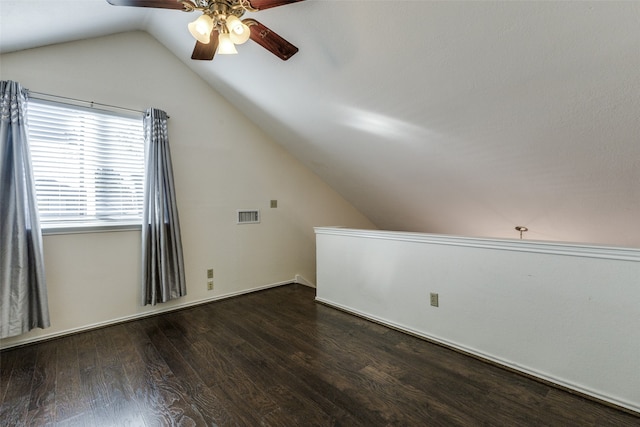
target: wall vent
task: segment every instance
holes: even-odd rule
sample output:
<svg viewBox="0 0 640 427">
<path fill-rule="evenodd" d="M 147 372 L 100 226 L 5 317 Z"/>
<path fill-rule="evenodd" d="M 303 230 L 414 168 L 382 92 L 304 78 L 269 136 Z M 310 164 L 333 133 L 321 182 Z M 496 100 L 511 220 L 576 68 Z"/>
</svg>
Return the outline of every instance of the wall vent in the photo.
<svg viewBox="0 0 640 427">
<path fill-rule="evenodd" d="M 251 210 L 237 210 L 237 224 L 254 224 L 260 222 L 260 211 L 256 209 Z"/>
</svg>

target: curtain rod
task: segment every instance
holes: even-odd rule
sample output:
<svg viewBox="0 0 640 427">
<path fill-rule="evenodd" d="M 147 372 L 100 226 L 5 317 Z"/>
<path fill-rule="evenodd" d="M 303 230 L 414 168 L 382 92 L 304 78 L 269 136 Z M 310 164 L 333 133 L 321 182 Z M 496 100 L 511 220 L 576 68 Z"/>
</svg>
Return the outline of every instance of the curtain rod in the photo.
<svg viewBox="0 0 640 427">
<path fill-rule="evenodd" d="M 90 101 L 82 100 L 74 98 L 55 95 L 49 94 L 28 90 L 29 95 L 34 95 L 34 98 L 38 99 L 49 100 L 60 100 L 71 101 L 72 103 L 76 103 L 88 105 L 90 108 L 101 107 L 108 110 L 118 110 L 138 113 L 143 115 L 146 111 L 143 111 L 122 107 Z M 167 119 L 171 117 L 167 115 Z"/>
</svg>

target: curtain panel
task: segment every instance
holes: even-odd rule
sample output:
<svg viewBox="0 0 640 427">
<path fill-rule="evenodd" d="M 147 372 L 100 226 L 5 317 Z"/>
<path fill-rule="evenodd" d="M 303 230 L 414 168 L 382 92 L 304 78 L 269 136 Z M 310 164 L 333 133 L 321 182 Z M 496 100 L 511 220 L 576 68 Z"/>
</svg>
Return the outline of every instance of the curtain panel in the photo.
<svg viewBox="0 0 640 427">
<path fill-rule="evenodd" d="M 0 329 L 0 339 L 21 334 L 35 328 L 45 328 L 50 326 L 44 265 L 42 241 L 26 126 L 27 91 L 17 82 L 9 81 L 0 81 Z"/>
<path fill-rule="evenodd" d="M 167 127 L 168 116 L 164 111 L 152 108 L 146 111 L 144 124 L 145 130 L 145 180 L 142 237 L 142 304 L 145 305 L 165 302 L 186 295 L 186 287 L 183 256 L 179 223 Z"/>
</svg>

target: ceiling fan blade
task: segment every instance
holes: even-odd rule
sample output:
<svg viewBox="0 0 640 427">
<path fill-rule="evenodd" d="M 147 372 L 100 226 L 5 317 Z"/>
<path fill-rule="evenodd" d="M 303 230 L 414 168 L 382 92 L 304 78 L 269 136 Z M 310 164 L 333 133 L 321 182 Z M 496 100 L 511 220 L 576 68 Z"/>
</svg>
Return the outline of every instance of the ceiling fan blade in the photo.
<svg viewBox="0 0 640 427">
<path fill-rule="evenodd" d="M 262 10 L 270 8 L 290 4 L 304 0 L 249 0 L 249 2 L 253 8 L 258 10 Z"/>
<path fill-rule="evenodd" d="M 246 19 L 242 21 L 249 26 L 251 34 L 250 37 L 251 39 L 283 60 L 287 60 L 296 53 L 298 52 L 298 48 L 293 45 L 265 26 L 254 19 Z"/>
<path fill-rule="evenodd" d="M 107 0 L 108 3 L 115 6 L 124 6 L 143 7 L 158 8 L 169 9 L 186 10 L 181 0 Z M 189 0 L 188 3 L 192 3 Z"/>
<path fill-rule="evenodd" d="M 213 59 L 218 46 L 219 41 L 218 36 L 219 35 L 218 31 L 214 29 L 210 35 L 210 42 L 207 44 L 197 41 L 191 57 L 191 59 L 196 60 L 211 60 Z"/>
</svg>

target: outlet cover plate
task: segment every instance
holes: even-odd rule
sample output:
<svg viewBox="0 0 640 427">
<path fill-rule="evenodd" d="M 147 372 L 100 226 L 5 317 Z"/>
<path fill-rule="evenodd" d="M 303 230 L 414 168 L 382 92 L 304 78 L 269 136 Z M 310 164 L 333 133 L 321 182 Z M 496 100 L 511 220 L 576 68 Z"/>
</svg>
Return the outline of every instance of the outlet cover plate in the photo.
<svg viewBox="0 0 640 427">
<path fill-rule="evenodd" d="M 430 305 L 435 307 L 439 307 L 439 297 L 438 293 L 430 293 Z"/>
</svg>

